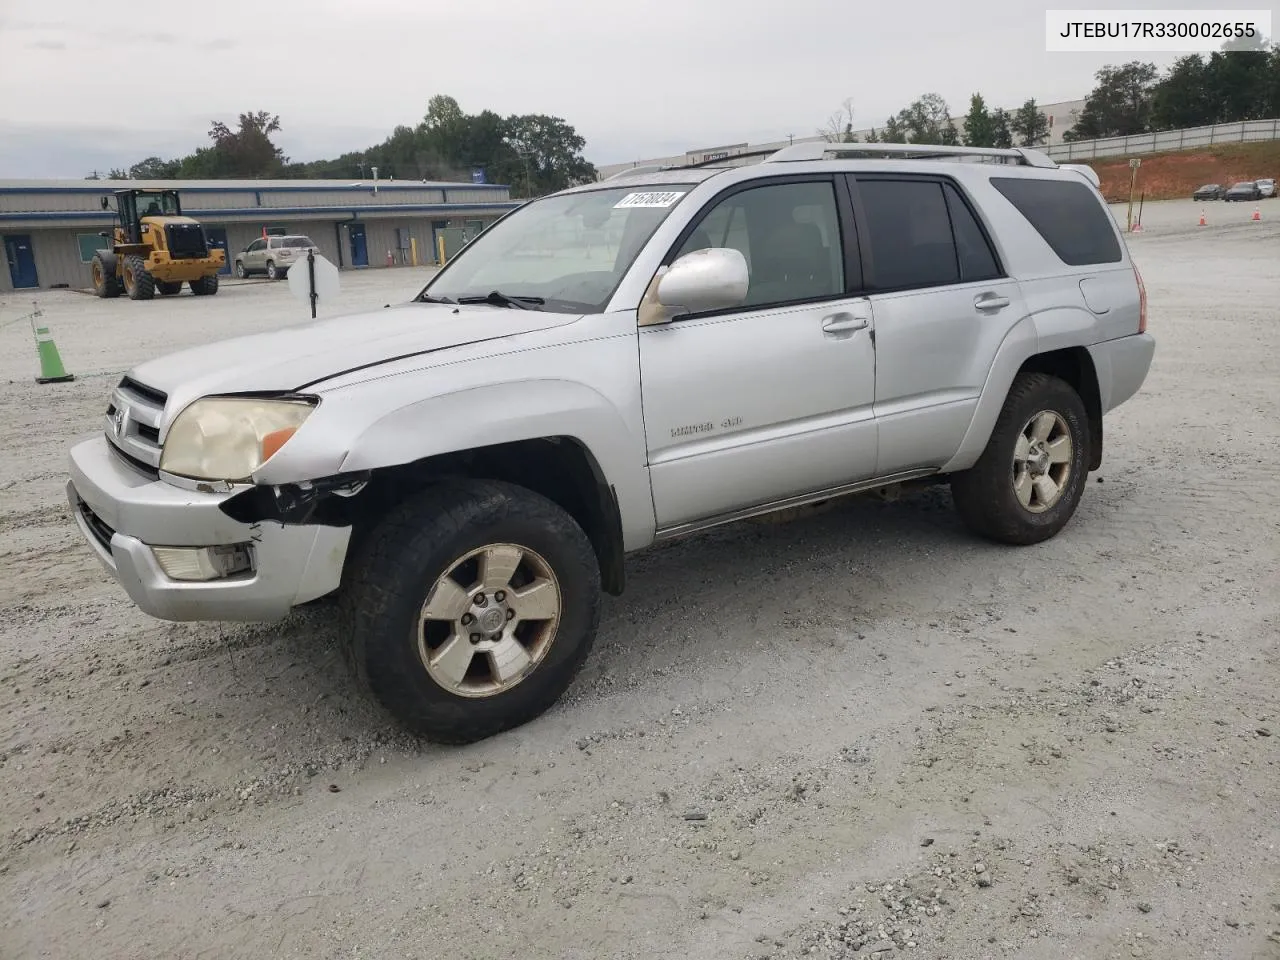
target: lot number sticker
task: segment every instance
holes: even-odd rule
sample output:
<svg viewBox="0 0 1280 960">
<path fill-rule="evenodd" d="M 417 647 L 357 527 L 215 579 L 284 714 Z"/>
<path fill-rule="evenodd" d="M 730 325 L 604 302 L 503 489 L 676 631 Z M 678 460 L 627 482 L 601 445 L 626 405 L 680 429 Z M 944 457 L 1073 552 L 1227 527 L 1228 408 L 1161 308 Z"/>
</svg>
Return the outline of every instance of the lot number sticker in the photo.
<svg viewBox="0 0 1280 960">
<path fill-rule="evenodd" d="M 655 192 L 633 193 L 627 195 L 615 204 L 615 208 L 665 208 L 671 206 L 683 196 L 685 192 L 680 191 L 676 192 Z"/>
</svg>

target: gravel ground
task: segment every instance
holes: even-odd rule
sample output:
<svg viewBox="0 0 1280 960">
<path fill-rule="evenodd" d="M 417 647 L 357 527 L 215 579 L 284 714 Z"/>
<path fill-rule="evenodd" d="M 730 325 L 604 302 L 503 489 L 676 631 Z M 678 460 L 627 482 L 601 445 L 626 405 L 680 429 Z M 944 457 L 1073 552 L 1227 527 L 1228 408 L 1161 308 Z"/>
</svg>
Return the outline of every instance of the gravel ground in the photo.
<svg viewBox="0 0 1280 960">
<path fill-rule="evenodd" d="M 962 532 L 943 489 L 893 503 L 856 500 L 786 524 L 742 524 L 633 558 L 627 596 L 607 602 L 598 646 L 568 698 L 536 723 L 466 749 L 429 747 L 405 737 L 360 696 L 344 669 L 323 607 L 276 625 L 166 624 L 136 612 L 79 541 L 62 498 L 65 450 L 75 436 L 96 430 L 113 377 L 161 349 L 304 318 L 281 284 L 227 284 L 215 299 L 104 304 L 72 291 L 39 296 L 74 383 L 39 387 L 26 324 L 0 327 L 0 553 L 6 569 L 0 599 L 0 957 L 121 958 L 786 958 L 1280 958 L 1279 487 L 1271 477 L 1280 448 L 1280 209 L 1211 204 L 1210 226 L 1198 228 L 1199 204 L 1148 204 L 1131 246 L 1147 281 L 1158 354 L 1144 391 L 1108 419 L 1108 451 L 1072 525 L 1055 541 L 1023 550 L 984 545 Z M 425 273 L 405 270 L 345 276 L 341 307 L 373 306 L 413 293 Z M 0 324 L 27 306 L 9 295 Z"/>
</svg>

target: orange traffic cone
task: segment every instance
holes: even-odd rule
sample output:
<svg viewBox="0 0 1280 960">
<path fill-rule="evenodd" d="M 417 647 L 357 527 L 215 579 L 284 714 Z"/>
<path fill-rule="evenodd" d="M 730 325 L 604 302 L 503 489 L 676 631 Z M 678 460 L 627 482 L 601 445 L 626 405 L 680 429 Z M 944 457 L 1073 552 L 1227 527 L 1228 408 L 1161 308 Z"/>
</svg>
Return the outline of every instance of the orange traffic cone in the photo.
<svg viewBox="0 0 1280 960">
<path fill-rule="evenodd" d="M 1199 219 L 1198 226 L 1206 226 L 1206 218 L 1203 210 Z"/>
<path fill-rule="evenodd" d="M 1259 221 L 1261 220 L 1259 208 L 1255 207 L 1255 211 L 1253 212 L 1252 219 L 1254 221 Z"/>
</svg>

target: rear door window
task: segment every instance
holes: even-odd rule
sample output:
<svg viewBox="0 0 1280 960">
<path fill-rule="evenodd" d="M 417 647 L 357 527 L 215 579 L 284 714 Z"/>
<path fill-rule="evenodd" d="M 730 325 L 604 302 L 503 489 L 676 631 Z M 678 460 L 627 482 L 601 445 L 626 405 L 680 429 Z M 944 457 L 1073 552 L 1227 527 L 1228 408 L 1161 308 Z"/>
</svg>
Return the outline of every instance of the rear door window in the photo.
<svg viewBox="0 0 1280 960">
<path fill-rule="evenodd" d="M 884 291 L 928 287 L 959 283 L 961 278 L 958 254 L 942 183 L 930 180 L 859 179 L 857 185 L 870 244 L 872 263 L 869 289 Z"/>
<path fill-rule="evenodd" d="M 993 177 L 990 182 L 1031 224 L 1060 259 L 1067 265 L 1080 266 L 1120 262 L 1124 256 L 1110 215 L 1090 188 L 1081 182 L 1032 178 Z"/>
<path fill-rule="evenodd" d="M 1003 276 L 995 255 L 973 212 L 953 185 L 948 183 L 943 185 L 957 249 L 962 282 L 977 282 L 999 278 Z"/>
</svg>

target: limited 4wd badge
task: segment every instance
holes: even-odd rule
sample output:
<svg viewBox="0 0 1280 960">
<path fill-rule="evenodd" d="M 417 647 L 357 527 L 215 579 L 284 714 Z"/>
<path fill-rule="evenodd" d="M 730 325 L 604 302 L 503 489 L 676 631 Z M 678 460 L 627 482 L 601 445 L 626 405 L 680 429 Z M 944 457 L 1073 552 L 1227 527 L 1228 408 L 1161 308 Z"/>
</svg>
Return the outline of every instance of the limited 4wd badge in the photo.
<svg viewBox="0 0 1280 960">
<path fill-rule="evenodd" d="M 613 206 L 616 208 L 665 208 L 671 206 L 685 194 L 682 190 L 673 192 L 646 192 L 632 193 L 625 196 Z"/>
</svg>

